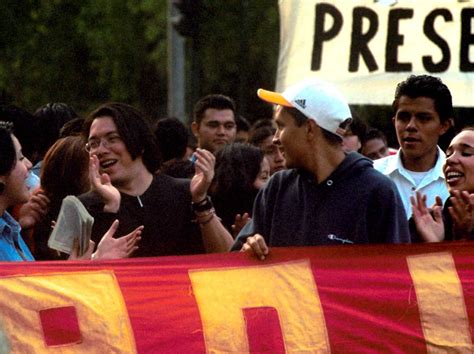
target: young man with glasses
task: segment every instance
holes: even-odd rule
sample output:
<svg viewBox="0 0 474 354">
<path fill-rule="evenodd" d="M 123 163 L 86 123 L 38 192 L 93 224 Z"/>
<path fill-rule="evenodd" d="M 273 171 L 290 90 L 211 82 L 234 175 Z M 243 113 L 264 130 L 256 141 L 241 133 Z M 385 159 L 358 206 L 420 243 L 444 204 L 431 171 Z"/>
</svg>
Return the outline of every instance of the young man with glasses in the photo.
<svg viewBox="0 0 474 354">
<path fill-rule="evenodd" d="M 92 171 L 103 180 L 104 184 L 111 182 L 110 194 L 113 199 L 119 194 L 113 192 L 115 187 L 120 194 L 114 210 L 104 210 L 104 200 L 93 191 L 79 197 L 94 218 L 92 238 L 95 242 L 107 230 L 115 219 L 119 220 L 118 234 L 126 234 L 140 225 L 144 226 L 139 247 L 134 256 L 155 256 L 227 251 L 232 243 L 232 238 L 217 218 L 207 195 L 207 191 L 213 178 L 215 158 L 209 151 L 197 149 L 196 173 L 192 180 L 179 180 L 156 172 L 159 166 L 159 154 L 153 133 L 147 120 L 134 107 L 121 103 L 108 103 L 97 108 L 88 118 L 85 123 L 86 149 L 90 154 Z"/>
</svg>

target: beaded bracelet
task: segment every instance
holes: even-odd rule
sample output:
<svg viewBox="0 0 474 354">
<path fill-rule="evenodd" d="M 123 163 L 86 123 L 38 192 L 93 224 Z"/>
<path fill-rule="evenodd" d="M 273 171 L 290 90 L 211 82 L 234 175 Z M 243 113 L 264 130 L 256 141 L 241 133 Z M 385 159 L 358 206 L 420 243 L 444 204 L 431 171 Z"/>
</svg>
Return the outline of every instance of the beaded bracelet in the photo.
<svg viewBox="0 0 474 354">
<path fill-rule="evenodd" d="M 215 214 L 213 211 L 211 214 L 210 212 L 211 216 L 206 220 L 201 222 L 198 221 L 199 226 L 202 227 L 210 222 L 212 222 L 210 221 L 214 218 Z"/>
</svg>

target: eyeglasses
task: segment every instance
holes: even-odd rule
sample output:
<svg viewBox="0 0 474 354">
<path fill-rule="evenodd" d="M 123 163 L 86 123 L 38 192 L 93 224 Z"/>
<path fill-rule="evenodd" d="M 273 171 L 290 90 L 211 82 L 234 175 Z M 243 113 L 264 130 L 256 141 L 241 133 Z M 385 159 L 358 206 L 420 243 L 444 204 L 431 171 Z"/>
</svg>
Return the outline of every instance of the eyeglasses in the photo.
<svg viewBox="0 0 474 354">
<path fill-rule="evenodd" d="M 122 140 L 120 136 L 115 134 L 107 136 L 103 137 L 105 138 L 95 139 L 91 139 L 87 142 L 85 146 L 85 150 L 90 153 L 92 153 L 96 151 L 100 146 L 102 144 L 104 148 L 109 148 L 121 142 L 122 142 Z"/>
</svg>

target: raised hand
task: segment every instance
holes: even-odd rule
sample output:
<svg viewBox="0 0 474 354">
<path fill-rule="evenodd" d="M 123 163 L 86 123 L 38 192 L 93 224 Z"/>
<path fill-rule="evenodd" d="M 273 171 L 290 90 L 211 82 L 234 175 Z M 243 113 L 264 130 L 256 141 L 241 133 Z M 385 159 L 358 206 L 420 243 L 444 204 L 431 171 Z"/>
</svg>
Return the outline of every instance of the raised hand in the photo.
<svg viewBox="0 0 474 354">
<path fill-rule="evenodd" d="M 119 225 L 119 221 L 115 220 L 112 225 L 102 238 L 99 243 L 96 251 L 92 258 L 95 259 L 111 259 L 128 258 L 138 248 L 137 244 L 141 238 L 141 233 L 144 227 L 140 226 L 130 233 L 124 236 L 117 238 L 113 237 Z"/>
<path fill-rule="evenodd" d="M 39 189 L 34 190 L 29 199 L 20 209 L 18 219 L 23 230 L 28 229 L 33 227 L 45 216 L 48 211 L 50 201 L 42 189 L 38 188 Z"/>
<path fill-rule="evenodd" d="M 448 209 L 453 221 L 453 232 L 456 239 L 463 239 L 470 238 L 472 233 L 474 229 L 474 195 L 466 191 L 460 191 L 455 190 L 451 194 L 450 200 L 452 204 Z"/>
<path fill-rule="evenodd" d="M 192 202 L 199 202 L 205 199 L 207 195 L 207 192 L 210 186 L 214 176 L 215 159 L 214 155 L 210 152 L 206 150 L 202 149 L 197 149 L 194 154 L 196 158 L 195 167 L 195 174 L 191 181 L 190 189 L 192 197 Z"/>
<path fill-rule="evenodd" d="M 235 239 L 241 230 L 247 223 L 251 221 L 251 219 L 248 213 L 244 213 L 243 215 L 239 214 L 238 213 L 235 217 L 234 223 L 231 227 L 232 231 L 232 235 L 234 239 Z"/>
<path fill-rule="evenodd" d="M 420 192 L 416 192 L 416 197 L 412 196 L 410 198 L 413 213 L 412 216 L 414 220 L 418 234 L 420 235 L 421 239 L 427 242 L 439 242 L 445 239 L 444 223 L 442 217 L 442 200 L 437 195 L 436 201 L 432 208 L 428 209 L 426 205 L 426 195 L 422 195 Z"/>
<path fill-rule="evenodd" d="M 89 161 L 89 177 L 92 188 L 94 190 L 100 195 L 104 203 L 104 211 L 114 213 L 119 210 L 121 198 L 119 190 L 115 187 L 112 184 L 109 176 L 105 173 L 100 174 L 100 166 L 99 161 L 96 155 L 91 155 Z"/>
</svg>

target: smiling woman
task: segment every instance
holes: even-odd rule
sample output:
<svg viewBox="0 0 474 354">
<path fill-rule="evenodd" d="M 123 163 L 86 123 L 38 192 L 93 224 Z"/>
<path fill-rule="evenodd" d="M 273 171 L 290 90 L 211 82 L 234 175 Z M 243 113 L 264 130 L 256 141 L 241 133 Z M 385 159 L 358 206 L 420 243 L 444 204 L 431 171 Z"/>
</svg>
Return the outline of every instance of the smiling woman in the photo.
<svg viewBox="0 0 474 354">
<path fill-rule="evenodd" d="M 474 127 L 467 127 L 454 137 L 447 150 L 446 161 L 443 170 L 450 195 L 444 206 L 444 208 L 439 197 L 431 210 L 426 207 L 426 196 L 419 194 L 412 198 L 413 217 L 418 234 L 423 241 L 433 242 L 445 240 L 470 239 L 474 237 Z"/>
<path fill-rule="evenodd" d="M 8 212 L 7 209 L 17 204 L 27 202 L 29 198 L 29 192 L 26 183 L 28 172 L 32 166 L 31 162 L 22 154 L 20 144 L 15 136 L 4 126 L 0 126 L 0 261 L 14 261 L 33 260 L 33 256 L 22 238 L 20 234 L 21 227 Z"/>
</svg>

